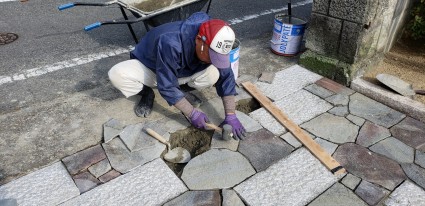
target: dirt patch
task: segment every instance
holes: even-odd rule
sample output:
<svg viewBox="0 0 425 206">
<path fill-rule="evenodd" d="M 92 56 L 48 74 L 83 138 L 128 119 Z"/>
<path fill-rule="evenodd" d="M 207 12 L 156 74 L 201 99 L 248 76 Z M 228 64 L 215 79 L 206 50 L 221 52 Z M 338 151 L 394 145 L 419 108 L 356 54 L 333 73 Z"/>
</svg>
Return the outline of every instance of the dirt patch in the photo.
<svg viewBox="0 0 425 206">
<path fill-rule="evenodd" d="M 171 134 L 170 139 L 171 148 L 181 147 L 189 151 L 192 158 L 193 158 L 209 150 L 210 149 L 211 141 L 214 131 L 210 130 L 209 131 L 201 130 L 195 128 L 192 126 L 186 129 L 181 130 Z M 261 107 L 257 101 L 253 99 L 239 100 L 236 107 L 237 110 L 247 114 Z M 172 171 L 180 178 L 186 164 L 178 164 L 172 163 L 165 161 Z M 167 151 L 164 151 L 161 156 L 162 159 Z"/>
<path fill-rule="evenodd" d="M 376 75 L 380 73 L 384 73 L 396 76 L 405 81 L 413 85 L 413 89 L 418 89 L 425 90 L 425 41 L 414 41 L 404 40 L 396 43 L 389 53 L 386 54 L 384 60 L 378 66 L 364 74 L 364 79 L 373 83 L 381 85 L 376 79 Z M 421 95 L 415 95 L 414 99 L 424 104 L 425 104 L 425 96 Z"/>
<path fill-rule="evenodd" d="M 180 2 L 181 2 L 186 0 L 160 0 L 162 1 L 154 0 L 145 0 L 138 4 L 134 5 L 134 7 L 146 12 L 150 12 L 164 8 Z"/>
</svg>

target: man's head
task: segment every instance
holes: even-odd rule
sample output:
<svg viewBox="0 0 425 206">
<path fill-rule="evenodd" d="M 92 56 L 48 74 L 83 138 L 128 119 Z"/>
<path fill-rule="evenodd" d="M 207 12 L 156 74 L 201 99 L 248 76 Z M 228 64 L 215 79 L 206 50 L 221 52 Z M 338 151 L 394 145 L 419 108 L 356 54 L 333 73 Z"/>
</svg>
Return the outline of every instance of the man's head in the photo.
<svg viewBox="0 0 425 206">
<path fill-rule="evenodd" d="M 211 63 L 218 68 L 230 68 L 230 61 L 229 54 L 235 41 L 235 34 L 233 30 L 228 26 L 226 22 L 218 19 L 212 19 L 201 24 L 196 40 L 196 53 L 199 59 L 204 62 Z"/>
</svg>

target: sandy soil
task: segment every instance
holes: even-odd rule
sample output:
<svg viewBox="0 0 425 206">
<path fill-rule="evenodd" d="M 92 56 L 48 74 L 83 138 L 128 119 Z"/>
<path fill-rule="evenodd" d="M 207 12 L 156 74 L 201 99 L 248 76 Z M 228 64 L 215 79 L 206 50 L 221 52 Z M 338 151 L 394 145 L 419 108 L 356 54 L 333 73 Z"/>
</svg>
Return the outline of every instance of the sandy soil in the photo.
<svg viewBox="0 0 425 206">
<path fill-rule="evenodd" d="M 364 78 L 365 79 L 376 84 L 380 84 L 375 78 L 377 74 L 381 73 L 385 73 L 396 76 L 412 85 L 414 89 L 419 90 L 417 89 L 425 90 L 425 42 L 404 41 L 405 42 L 398 42 L 385 57 L 384 61 L 379 65 L 375 68 L 365 73 Z M 425 95 L 415 95 L 414 99 L 425 104 Z"/>
</svg>

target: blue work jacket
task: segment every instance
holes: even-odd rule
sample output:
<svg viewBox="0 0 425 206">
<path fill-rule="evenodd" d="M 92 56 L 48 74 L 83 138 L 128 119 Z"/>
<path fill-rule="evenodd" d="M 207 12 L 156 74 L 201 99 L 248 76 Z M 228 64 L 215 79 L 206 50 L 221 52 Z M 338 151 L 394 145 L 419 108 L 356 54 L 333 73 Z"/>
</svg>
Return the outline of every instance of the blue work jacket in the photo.
<svg viewBox="0 0 425 206">
<path fill-rule="evenodd" d="M 204 12 L 198 12 L 191 15 L 187 20 L 167 23 L 154 28 L 148 32 L 146 34 L 131 52 L 131 57 L 139 60 L 156 74 L 157 80 L 157 87 L 162 97 L 167 101 L 169 105 L 173 105 L 185 96 L 180 89 L 178 82 L 178 78 L 191 76 L 195 73 L 206 69 L 209 65 L 202 62 L 197 58 L 195 50 L 195 39 L 198 33 L 199 27 L 203 23 L 211 18 Z M 230 67 L 226 69 L 219 69 L 220 76 L 215 85 L 218 96 L 228 96 L 236 94 L 235 87 L 235 82 L 234 75 Z"/>
</svg>

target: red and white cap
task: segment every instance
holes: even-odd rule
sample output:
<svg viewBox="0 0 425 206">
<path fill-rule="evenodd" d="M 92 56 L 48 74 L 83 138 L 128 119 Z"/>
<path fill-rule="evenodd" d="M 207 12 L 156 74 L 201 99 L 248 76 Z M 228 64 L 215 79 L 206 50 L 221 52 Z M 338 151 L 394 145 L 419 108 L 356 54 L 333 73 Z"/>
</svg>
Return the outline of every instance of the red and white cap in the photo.
<svg viewBox="0 0 425 206">
<path fill-rule="evenodd" d="M 229 27 L 227 23 L 222 20 L 216 19 L 212 19 L 201 24 L 199 31 L 199 35 L 204 42 L 209 45 L 209 54 L 212 64 L 218 68 L 222 69 L 230 67 L 230 61 L 229 54 L 235 41 L 235 34 L 233 30 Z"/>
</svg>

